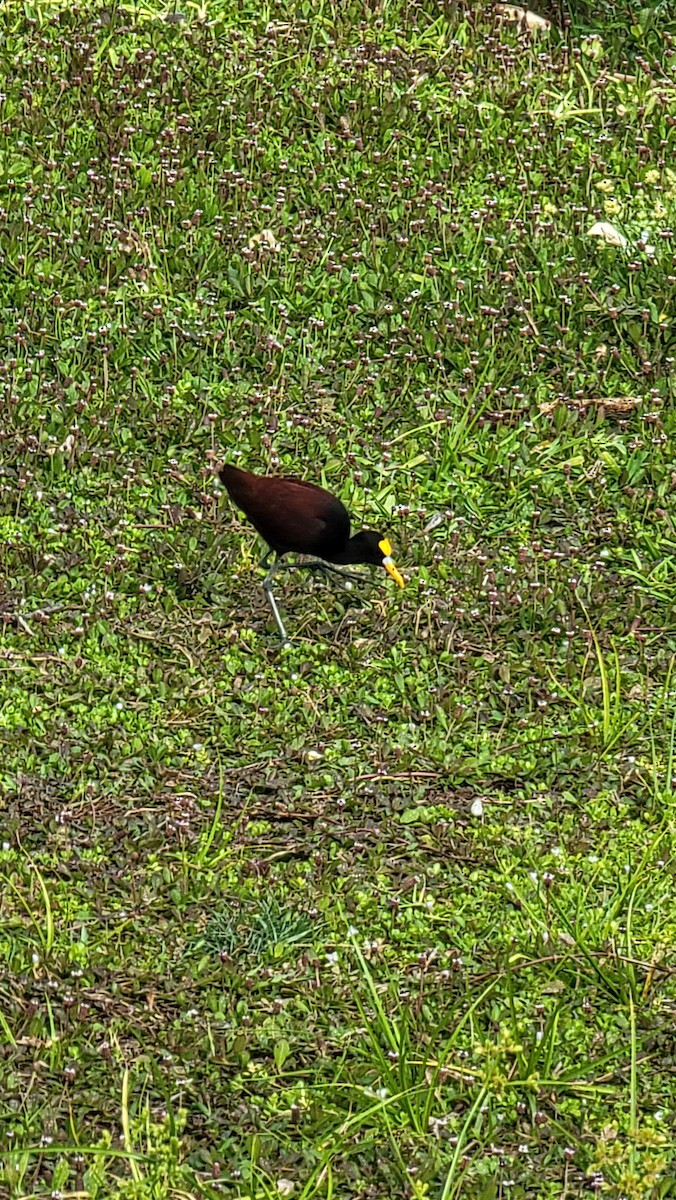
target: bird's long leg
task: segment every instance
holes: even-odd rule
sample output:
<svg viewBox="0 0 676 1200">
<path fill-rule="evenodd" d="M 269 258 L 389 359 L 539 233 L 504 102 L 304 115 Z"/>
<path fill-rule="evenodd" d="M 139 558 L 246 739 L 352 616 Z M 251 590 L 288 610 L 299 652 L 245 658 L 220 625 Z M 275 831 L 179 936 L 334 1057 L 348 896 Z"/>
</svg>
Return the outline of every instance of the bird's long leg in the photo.
<svg viewBox="0 0 676 1200">
<path fill-rule="evenodd" d="M 321 566 L 323 570 L 330 574 L 353 581 L 374 585 L 379 581 L 364 573 L 355 572 L 336 567 L 332 564 L 328 564 L 321 562 Z"/>
<path fill-rule="evenodd" d="M 344 570 L 318 559 L 302 562 L 287 563 L 278 557 L 268 569 L 262 586 L 281 637 L 282 645 L 289 645 L 290 641 L 281 617 L 273 592 L 273 580 L 279 570 L 319 570 L 327 574 L 353 581 L 373 585 L 377 582 L 364 574 Z M 273 551 L 269 550 L 262 558 L 259 565 L 263 567 L 268 567 L 269 559 Z"/>
<path fill-rule="evenodd" d="M 263 588 L 274 618 L 278 628 L 283 646 L 290 644 L 290 639 L 289 639 L 280 615 L 272 589 L 272 582 L 276 573 L 281 566 L 286 566 L 278 558 L 272 565 L 268 571 L 263 582 Z"/>
<path fill-rule="evenodd" d="M 297 569 L 300 570 L 316 570 L 347 579 L 352 581 L 374 585 L 377 581 L 364 573 L 351 572 L 337 567 L 322 560 L 311 560 L 307 562 L 281 563 L 282 569 L 289 570 Z"/>
</svg>

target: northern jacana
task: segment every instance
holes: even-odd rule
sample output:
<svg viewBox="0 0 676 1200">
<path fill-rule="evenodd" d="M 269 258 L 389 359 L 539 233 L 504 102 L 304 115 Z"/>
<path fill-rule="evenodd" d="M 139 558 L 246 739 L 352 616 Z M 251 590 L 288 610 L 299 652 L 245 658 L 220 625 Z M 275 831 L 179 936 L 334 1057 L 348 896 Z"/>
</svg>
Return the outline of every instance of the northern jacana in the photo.
<svg viewBox="0 0 676 1200">
<path fill-rule="evenodd" d="M 314 484 L 292 477 L 259 476 L 224 463 L 219 470 L 219 476 L 233 502 L 242 510 L 270 548 L 259 564 L 268 568 L 270 555 L 274 553 L 277 557 L 265 576 L 263 587 L 283 642 L 287 643 L 288 639 L 272 590 L 272 582 L 278 569 L 318 569 L 348 578 L 362 580 L 362 576 L 338 569 L 337 565 L 371 564 L 384 567 L 401 588 L 405 582 L 394 563 L 390 541 L 378 531 L 364 530 L 350 537 L 350 516 L 342 502 L 330 492 Z M 315 561 L 304 563 L 283 563 L 282 558 L 289 553 L 316 555 Z"/>
</svg>

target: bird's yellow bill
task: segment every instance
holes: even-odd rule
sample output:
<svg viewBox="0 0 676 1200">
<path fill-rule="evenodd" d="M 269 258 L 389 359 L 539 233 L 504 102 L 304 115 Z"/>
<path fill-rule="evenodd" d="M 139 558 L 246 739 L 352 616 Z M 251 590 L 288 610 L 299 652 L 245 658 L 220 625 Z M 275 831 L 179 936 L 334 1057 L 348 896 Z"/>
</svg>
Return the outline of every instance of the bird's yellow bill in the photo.
<svg viewBox="0 0 676 1200">
<path fill-rule="evenodd" d="M 402 589 L 406 584 L 402 576 L 398 570 L 392 558 L 392 548 L 388 539 L 383 539 L 379 544 L 379 548 L 383 553 L 383 565 L 387 572 Z"/>
</svg>

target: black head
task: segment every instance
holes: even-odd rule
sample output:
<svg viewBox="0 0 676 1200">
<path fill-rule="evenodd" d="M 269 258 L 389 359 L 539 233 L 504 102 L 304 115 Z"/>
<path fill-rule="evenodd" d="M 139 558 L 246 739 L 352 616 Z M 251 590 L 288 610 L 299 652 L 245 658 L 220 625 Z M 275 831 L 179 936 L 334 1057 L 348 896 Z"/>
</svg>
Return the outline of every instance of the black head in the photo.
<svg viewBox="0 0 676 1200">
<path fill-rule="evenodd" d="M 404 580 L 397 569 L 392 558 L 392 548 L 389 541 L 382 533 L 371 530 L 363 530 L 349 540 L 350 561 L 354 563 L 366 563 L 385 567 L 384 568 L 400 586 L 404 588 Z"/>
</svg>

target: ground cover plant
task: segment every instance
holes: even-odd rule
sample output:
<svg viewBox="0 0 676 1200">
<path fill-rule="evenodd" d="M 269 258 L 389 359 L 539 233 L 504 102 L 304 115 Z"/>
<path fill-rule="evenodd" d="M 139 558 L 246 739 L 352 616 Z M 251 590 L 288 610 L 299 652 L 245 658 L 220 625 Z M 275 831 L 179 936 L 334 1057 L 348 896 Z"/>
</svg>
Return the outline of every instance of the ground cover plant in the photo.
<svg viewBox="0 0 676 1200">
<path fill-rule="evenodd" d="M 0 19 L 0 457 L 0 1195 L 104 1197 L 489 1197 L 674 1195 L 674 958 L 675 528 L 676 20 L 669 4 L 553 5 L 550 30 L 534 29 L 499 5 L 340 2 L 123 4 L 5 6 Z M 338 492 L 360 524 L 387 528 L 408 586 L 359 589 L 288 576 L 279 592 L 293 645 L 281 653 L 260 588 L 257 537 L 218 491 L 212 466 L 225 457 L 256 470 L 299 473 Z"/>
</svg>

